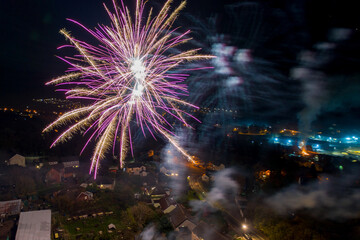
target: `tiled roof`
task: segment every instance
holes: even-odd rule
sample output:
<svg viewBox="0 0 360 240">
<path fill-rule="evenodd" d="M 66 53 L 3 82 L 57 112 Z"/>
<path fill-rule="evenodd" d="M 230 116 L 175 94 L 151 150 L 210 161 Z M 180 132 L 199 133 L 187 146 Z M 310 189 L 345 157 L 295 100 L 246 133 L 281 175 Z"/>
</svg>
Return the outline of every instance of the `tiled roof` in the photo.
<svg viewBox="0 0 360 240">
<path fill-rule="evenodd" d="M 228 240 L 230 239 L 219 232 L 214 229 L 214 227 L 202 221 L 191 231 L 197 236 L 197 237 L 208 240 Z"/>
</svg>

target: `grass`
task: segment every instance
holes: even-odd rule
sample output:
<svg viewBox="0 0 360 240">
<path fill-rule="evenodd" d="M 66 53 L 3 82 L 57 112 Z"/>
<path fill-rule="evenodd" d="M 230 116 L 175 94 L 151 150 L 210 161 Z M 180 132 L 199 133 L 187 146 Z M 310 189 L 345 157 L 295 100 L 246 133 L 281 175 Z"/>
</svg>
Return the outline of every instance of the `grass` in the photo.
<svg viewBox="0 0 360 240">
<path fill-rule="evenodd" d="M 92 233 L 97 236 L 101 230 L 105 234 L 108 230 L 108 225 L 112 223 L 116 226 L 116 230 L 111 234 L 115 234 L 118 231 L 125 231 L 127 227 L 126 223 L 122 221 L 120 215 L 115 215 L 105 216 L 89 217 L 85 219 L 67 221 L 64 217 L 60 217 L 61 219 L 61 224 L 70 237 L 70 239 L 76 239 L 76 235 L 85 235 Z M 80 230 L 76 230 L 78 227 Z"/>
</svg>

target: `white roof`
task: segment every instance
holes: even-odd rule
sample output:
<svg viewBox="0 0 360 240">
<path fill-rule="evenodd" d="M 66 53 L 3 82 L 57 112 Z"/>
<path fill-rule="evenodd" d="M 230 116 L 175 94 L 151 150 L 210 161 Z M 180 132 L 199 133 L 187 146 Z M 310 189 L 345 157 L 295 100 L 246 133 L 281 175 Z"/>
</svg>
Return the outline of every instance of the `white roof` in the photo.
<svg viewBox="0 0 360 240">
<path fill-rule="evenodd" d="M 38 211 L 21 212 L 17 231 L 15 240 L 51 240 L 51 210 L 41 210 Z"/>
<path fill-rule="evenodd" d="M 113 229 L 111 228 L 116 229 L 116 226 L 115 225 L 111 223 L 111 224 L 108 225 L 108 229 Z"/>
</svg>

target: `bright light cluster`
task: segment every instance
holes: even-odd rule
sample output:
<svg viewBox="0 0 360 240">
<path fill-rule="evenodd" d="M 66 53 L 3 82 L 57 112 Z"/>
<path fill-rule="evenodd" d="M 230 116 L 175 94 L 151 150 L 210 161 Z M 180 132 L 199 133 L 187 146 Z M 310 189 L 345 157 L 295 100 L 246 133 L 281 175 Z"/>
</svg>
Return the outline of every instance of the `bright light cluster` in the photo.
<svg viewBox="0 0 360 240">
<path fill-rule="evenodd" d="M 95 179 L 102 157 L 112 147 L 114 152 L 118 143 L 119 149 L 120 166 L 123 167 L 123 162 L 129 146 L 132 153 L 131 134 L 131 125 L 136 125 L 141 129 L 144 135 L 147 131 L 154 137 L 157 132 L 163 136 L 191 161 L 190 157 L 173 138 L 172 126 L 167 120 L 166 116 L 171 116 L 179 120 L 186 126 L 190 127 L 184 118 L 188 116 L 193 117 L 179 108 L 178 106 L 197 107 L 184 101 L 179 97 L 187 95 L 187 87 L 184 83 L 188 75 L 179 71 L 178 66 L 186 61 L 213 58 L 210 56 L 197 54 L 199 49 L 193 49 L 185 51 L 174 50 L 174 47 L 190 40 L 187 36 L 190 31 L 175 34 L 175 29 L 171 29 L 179 11 L 185 7 L 185 2 L 181 3 L 174 11 L 170 11 L 171 0 L 166 1 L 158 15 L 152 17 L 152 7 L 146 17 L 144 11 L 145 3 L 141 0 L 136 0 L 135 18 L 132 18 L 129 10 L 122 1 L 118 6 L 114 0 L 114 14 L 104 5 L 107 12 L 112 22 L 110 26 L 100 25 L 93 30 L 87 28 L 78 22 L 70 20 L 83 28 L 98 41 L 99 45 L 95 46 L 72 37 L 66 30 L 59 31 L 72 43 L 61 47 L 73 47 L 80 53 L 71 57 L 59 58 L 70 65 L 66 75 L 46 83 L 64 87 L 58 90 L 64 91 L 68 99 L 86 99 L 92 101 L 88 106 L 75 109 L 66 113 L 43 130 L 49 131 L 60 125 L 71 124 L 54 142 L 51 146 L 69 139 L 77 132 L 89 136 L 83 150 L 92 141 L 96 141 L 90 172 L 95 172 Z"/>
</svg>

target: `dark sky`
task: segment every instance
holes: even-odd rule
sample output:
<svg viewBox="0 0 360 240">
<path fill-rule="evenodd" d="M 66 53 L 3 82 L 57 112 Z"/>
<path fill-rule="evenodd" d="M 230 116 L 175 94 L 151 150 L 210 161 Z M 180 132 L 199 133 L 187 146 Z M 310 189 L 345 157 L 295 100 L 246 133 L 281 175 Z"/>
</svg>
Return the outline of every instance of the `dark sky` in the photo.
<svg viewBox="0 0 360 240">
<path fill-rule="evenodd" d="M 33 0 L 29 1 L 20 0 L 16 1 L 0 1 L 0 21 L 1 40 L 0 77 L 1 81 L 0 106 L 9 104 L 14 105 L 20 104 L 24 105 L 33 98 L 37 98 L 62 95 L 55 94 L 53 88 L 44 86 L 44 83 L 61 74 L 66 70 L 67 66 L 54 56 L 64 56 L 64 51 L 55 49 L 66 42 L 63 36 L 58 31 L 64 27 L 80 39 L 85 39 L 89 36 L 82 30 L 65 19 L 70 18 L 77 20 L 90 28 L 99 23 L 107 24 L 109 21 L 102 5 L 103 1 L 110 7 L 110 0 Z M 358 36 L 360 25 L 357 9 L 352 5 L 352 1 L 327 1 L 275 0 L 267 1 L 255 1 L 265 6 L 268 11 L 278 12 L 285 15 L 290 22 L 277 23 L 286 25 L 293 24 L 291 32 L 286 32 L 287 36 L 293 33 L 301 32 L 304 39 L 296 43 L 296 48 L 304 48 L 311 47 L 314 43 L 327 40 L 329 28 L 342 27 L 351 28 Z M 231 35 L 232 30 L 228 25 L 235 24 L 227 12 L 228 6 L 251 1 L 244 1 L 228 0 L 224 1 L 214 0 L 189 0 L 186 9 L 181 13 L 185 15 L 190 14 L 204 20 L 216 13 L 218 17 L 217 30 Z M 165 1 L 151 0 L 150 5 L 158 6 Z M 134 4 L 134 1 L 124 0 L 125 4 L 129 5 Z M 351 52 L 354 41 L 351 46 L 342 51 Z M 352 64 L 356 65 L 359 59 L 351 59 Z M 345 53 L 345 58 L 354 58 L 351 54 Z M 179 23 L 186 21 L 184 17 L 180 17 Z M 292 45 L 288 40 L 284 43 Z M 176 0 L 174 5 L 181 1 Z M 285 69 L 291 67 L 286 65 Z M 271 41 L 267 46 L 271 46 Z M 247 22 L 242 23 L 246 26 Z"/>
</svg>

